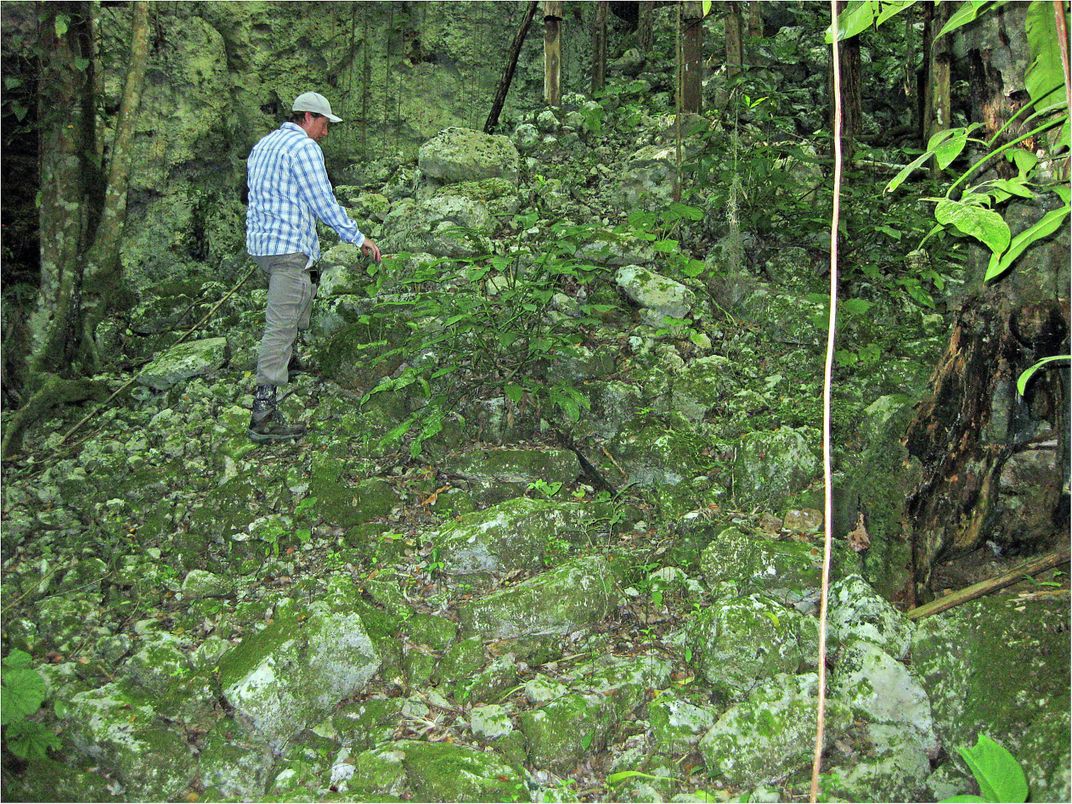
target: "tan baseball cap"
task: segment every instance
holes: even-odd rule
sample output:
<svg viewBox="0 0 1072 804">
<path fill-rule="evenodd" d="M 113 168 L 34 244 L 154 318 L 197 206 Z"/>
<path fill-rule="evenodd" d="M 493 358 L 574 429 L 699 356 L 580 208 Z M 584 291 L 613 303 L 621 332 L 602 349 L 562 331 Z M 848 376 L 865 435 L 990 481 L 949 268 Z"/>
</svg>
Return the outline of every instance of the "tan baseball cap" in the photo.
<svg viewBox="0 0 1072 804">
<path fill-rule="evenodd" d="M 335 123 L 343 122 L 341 119 L 333 114 L 328 100 L 321 94 L 314 92 L 307 92 L 298 96 L 294 101 L 292 107 L 292 111 L 297 112 L 311 112 L 325 116 L 330 122 Z"/>
</svg>

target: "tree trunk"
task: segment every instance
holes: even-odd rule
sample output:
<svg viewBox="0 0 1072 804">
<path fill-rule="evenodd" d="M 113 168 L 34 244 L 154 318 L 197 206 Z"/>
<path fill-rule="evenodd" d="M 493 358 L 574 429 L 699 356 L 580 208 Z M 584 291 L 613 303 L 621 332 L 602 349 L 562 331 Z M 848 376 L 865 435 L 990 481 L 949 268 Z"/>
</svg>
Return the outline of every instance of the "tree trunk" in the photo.
<svg viewBox="0 0 1072 804">
<path fill-rule="evenodd" d="M 544 0 L 544 20 L 545 28 L 544 51 L 544 102 L 551 106 L 559 106 L 561 102 L 561 24 L 563 3 L 552 0 Z"/>
<path fill-rule="evenodd" d="M 603 89 L 605 85 L 605 81 L 607 54 L 607 17 L 609 6 L 608 0 L 598 0 L 593 24 L 592 45 L 593 54 L 592 59 L 592 72 L 591 91 L 593 95 Z"/>
<path fill-rule="evenodd" d="M 653 24 L 653 11 L 652 4 L 646 0 L 639 0 L 638 5 L 637 36 L 637 44 L 638 48 L 642 54 L 646 54 L 652 49 L 654 37 Z"/>
<path fill-rule="evenodd" d="M 938 132 L 950 127 L 952 42 L 950 34 L 935 41 L 934 37 L 946 23 L 950 16 L 950 4 L 943 3 L 936 6 L 930 23 L 930 40 L 925 42 L 926 47 L 925 58 L 927 63 L 926 74 L 927 82 L 926 86 L 923 123 L 923 137 L 924 143 Z"/>
<path fill-rule="evenodd" d="M 725 60 L 727 75 L 732 79 L 740 76 L 744 61 L 743 38 L 744 40 L 745 25 L 742 15 L 740 2 L 734 1 L 724 3 L 725 15 Z"/>
<path fill-rule="evenodd" d="M 842 146 L 843 158 L 846 163 L 851 162 L 854 153 L 855 141 L 862 127 L 861 69 L 860 40 L 858 36 L 842 40 L 839 44 L 841 67 L 842 111 Z M 829 96 L 833 99 L 833 65 L 828 68 L 828 84 Z M 833 102 L 830 106 L 829 125 L 833 131 Z M 845 8 L 845 0 L 838 0 L 839 13 Z"/>
<path fill-rule="evenodd" d="M 700 114 L 702 103 L 703 42 L 703 16 L 701 3 L 690 0 L 682 3 L 683 24 L 682 41 L 683 64 L 682 83 L 682 112 Z"/>
<path fill-rule="evenodd" d="M 747 33 L 749 41 L 752 42 L 763 38 L 762 3 L 758 0 L 749 0 L 748 11 Z"/>
<path fill-rule="evenodd" d="M 95 82 L 92 69 L 92 19 L 88 3 L 42 3 L 42 56 L 39 104 L 41 172 L 41 201 L 39 219 L 41 238 L 41 274 L 36 307 L 30 321 L 32 345 L 27 363 L 29 385 L 35 385 L 35 378 L 53 374 L 69 376 L 84 367 L 78 358 L 94 351 L 85 324 L 94 325 L 116 296 L 119 279 L 118 249 L 125 215 L 127 181 L 136 112 L 140 97 L 148 48 L 148 11 L 145 2 L 134 3 L 131 54 L 107 181 L 102 179 L 97 161 Z M 82 298 L 93 314 L 86 317 Z"/>
<path fill-rule="evenodd" d="M 1026 251 L 1011 271 L 992 284 L 981 283 L 990 252 L 972 245 L 967 253 L 971 290 L 960 304 L 949 343 L 933 375 L 931 395 L 920 405 L 906 436 L 907 450 L 921 461 L 923 479 L 907 501 L 906 518 L 910 528 L 917 598 L 927 600 L 932 569 L 943 557 L 967 553 L 993 541 L 995 549 L 1049 549 L 1068 539 L 1068 510 L 1069 400 L 1067 369 L 1044 372 L 1033 380 L 1021 398 L 1014 387 L 1018 375 L 1041 357 L 1068 352 L 1069 233 L 1067 229 Z M 986 16 L 965 33 L 971 72 L 972 119 L 984 123 L 983 139 L 992 136 L 1015 111 L 1013 90 L 1023 86 L 1023 75 L 1015 72 L 1028 64 L 1023 5 L 1014 4 Z M 1002 212 L 1014 233 L 1038 219 L 1040 202 L 1013 200 Z M 979 174 L 976 181 L 998 178 L 1004 160 L 992 160 L 993 169 Z"/>
<path fill-rule="evenodd" d="M 485 133 L 491 133 L 498 123 L 498 119 L 506 99 L 516 69 L 517 63 L 522 46 L 539 5 L 539 0 L 531 0 L 527 12 L 514 38 L 504 71 L 499 83 L 493 105 L 483 129 Z"/>
</svg>

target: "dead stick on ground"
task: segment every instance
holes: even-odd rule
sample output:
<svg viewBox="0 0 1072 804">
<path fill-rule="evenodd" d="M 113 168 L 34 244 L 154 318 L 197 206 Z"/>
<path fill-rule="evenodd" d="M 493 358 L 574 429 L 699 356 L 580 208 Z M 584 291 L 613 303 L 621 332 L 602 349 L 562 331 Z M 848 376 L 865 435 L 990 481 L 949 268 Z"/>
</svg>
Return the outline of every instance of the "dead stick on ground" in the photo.
<svg viewBox="0 0 1072 804">
<path fill-rule="evenodd" d="M 1049 569 L 1068 565 L 1071 553 L 1067 550 L 1059 550 L 1021 563 L 1009 572 L 991 579 L 985 580 L 908 611 L 907 615 L 909 619 L 916 620 L 945 611 L 959 605 L 1000 590 L 1012 585 L 1028 576 L 1033 576 Z"/>
<path fill-rule="evenodd" d="M 143 371 L 139 371 L 128 381 L 114 392 L 95 409 L 85 416 L 63 435 L 59 444 L 65 443 L 69 437 L 108 406 L 110 402 L 135 382 Z M 252 268 L 240 281 L 195 324 L 188 330 L 171 346 L 175 346 L 184 342 L 186 338 L 198 329 L 225 302 L 252 276 L 257 268 Z"/>
</svg>

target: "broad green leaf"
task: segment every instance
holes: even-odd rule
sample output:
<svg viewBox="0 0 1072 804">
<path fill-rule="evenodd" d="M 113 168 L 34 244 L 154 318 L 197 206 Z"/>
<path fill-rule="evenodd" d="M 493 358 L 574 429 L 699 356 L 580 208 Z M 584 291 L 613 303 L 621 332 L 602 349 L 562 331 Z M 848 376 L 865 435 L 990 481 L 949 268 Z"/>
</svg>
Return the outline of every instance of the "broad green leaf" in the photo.
<svg viewBox="0 0 1072 804">
<path fill-rule="evenodd" d="M 702 14 L 705 18 L 709 14 L 712 6 L 712 0 L 701 0 Z"/>
<path fill-rule="evenodd" d="M 2 692 L 0 699 L 0 724 L 5 725 L 21 720 L 37 711 L 45 699 L 46 693 L 44 681 L 36 671 L 23 667 L 4 669 L 0 685 Z"/>
<path fill-rule="evenodd" d="M 1019 176 L 1023 177 L 1033 169 L 1037 165 L 1038 161 L 1037 155 L 1030 151 L 1020 148 L 1011 148 L 1005 155 L 1007 160 L 1011 162 L 1016 166 Z"/>
<path fill-rule="evenodd" d="M 17 101 L 13 101 L 11 105 L 12 110 L 18 122 L 22 122 L 26 117 L 29 111 L 29 107 Z"/>
<path fill-rule="evenodd" d="M 858 35 L 871 26 L 874 21 L 879 4 L 876 0 L 850 0 L 842 11 L 838 13 L 838 42 Z M 832 44 L 833 40 L 832 29 L 828 27 L 825 36 L 826 45 Z"/>
<path fill-rule="evenodd" d="M 983 12 L 995 9 L 1005 4 L 1004 0 L 998 0 L 998 2 L 989 3 L 985 0 L 970 0 L 962 3 L 935 37 L 935 40 L 973 21 Z"/>
<path fill-rule="evenodd" d="M 519 385 L 512 383 L 507 383 L 504 387 L 504 393 L 515 404 L 519 403 L 525 390 Z"/>
<path fill-rule="evenodd" d="M 669 207 L 671 211 L 688 220 L 697 221 L 702 220 L 704 216 L 704 212 L 701 208 L 676 202 L 673 202 Z"/>
<path fill-rule="evenodd" d="M 1026 802 L 1028 794 L 1028 785 L 1022 769 L 1017 761 L 1009 751 L 984 734 L 979 734 L 974 748 L 959 747 L 958 751 L 972 772 L 979 785 L 983 800 L 998 802 Z"/>
<path fill-rule="evenodd" d="M 902 238 L 902 232 L 892 227 L 884 225 L 877 225 L 875 230 L 888 236 L 895 241 L 900 241 Z"/>
<path fill-rule="evenodd" d="M 959 156 L 966 144 L 967 140 L 967 129 L 964 128 L 954 129 L 952 134 L 935 149 L 935 154 L 936 160 L 940 168 L 944 169 Z"/>
<path fill-rule="evenodd" d="M 1069 204 L 1072 197 L 1072 189 L 1067 185 L 1057 185 L 1052 188 L 1053 192 L 1066 204 Z"/>
<path fill-rule="evenodd" d="M 965 127 L 958 127 L 941 130 L 937 132 L 929 138 L 927 145 L 927 151 L 934 151 L 940 143 L 962 131 L 966 131 Z"/>
<path fill-rule="evenodd" d="M 888 0 L 880 5 L 880 9 L 875 22 L 876 27 L 880 26 L 894 16 L 913 6 L 916 0 Z"/>
<path fill-rule="evenodd" d="M 997 252 L 992 256 L 983 281 L 988 281 L 1002 275 L 1028 247 L 1039 240 L 1048 236 L 1060 228 L 1064 220 L 1072 210 L 1068 205 L 1059 209 L 1050 211 L 1031 227 L 1019 233 L 1012 240 L 1007 250 L 999 258 Z"/>
<path fill-rule="evenodd" d="M 994 211 L 962 202 L 945 199 L 939 202 L 935 210 L 935 219 L 943 225 L 952 225 L 960 231 L 981 241 L 995 254 L 1001 254 L 1008 247 L 1011 237 L 1008 226 L 1000 215 Z"/>
<path fill-rule="evenodd" d="M 903 168 L 888 184 L 884 190 L 887 193 L 892 192 L 898 188 L 911 173 L 917 169 L 932 156 L 932 151 L 928 150 Z"/>
<path fill-rule="evenodd" d="M 1057 355 L 1041 359 L 1026 370 L 1021 374 L 1017 381 L 1017 390 L 1020 396 L 1024 395 L 1028 381 L 1043 365 L 1060 360 L 1068 360 L 1072 359 L 1072 355 Z"/>
<path fill-rule="evenodd" d="M 1030 199 L 1035 198 L 1035 194 L 1025 186 L 1022 182 L 1013 180 L 999 179 L 994 181 L 994 186 L 1014 196 Z"/>
<path fill-rule="evenodd" d="M 940 804 L 950 804 L 962 802 L 986 802 L 986 799 L 972 794 L 963 794 L 944 799 L 942 800 Z"/>
<path fill-rule="evenodd" d="M 90 60 L 86 58 L 82 57 L 75 57 L 74 64 L 77 70 L 84 72 L 88 68 L 90 64 Z"/>
<path fill-rule="evenodd" d="M 866 314 L 874 305 L 874 303 L 864 299 L 846 299 L 841 304 L 842 309 L 851 314 Z"/>
<path fill-rule="evenodd" d="M 56 36 L 61 38 L 66 34 L 69 28 L 70 19 L 68 15 L 64 14 L 58 14 L 54 20 L 54 28 Z"/>
<path fill-rule="evenodd" d="M 58 750 L 62 745 L 60 739 L 42 724 L 34 721 L 19 721 L 8 726 L 5 735 L 5 740 L 8 747 L 14 755 L 22 759 L 44 759 L 49 749 Z"/>
<path fill-rule="evenodd" d="M 1025 86 L 1032 101 L 1039 102 L 1039 111 L 1067 106 L 1065 92 L 1054 92 L 1055 87 L 1064 85 L 1064 78 L 1058 37 L 1056 31 L 1054 9 L 1052 3 L 1034 2 L 1028 6 L 1026 21 L 1027 36 L 1031 61 L 1025 74 Z"/>
</svg>

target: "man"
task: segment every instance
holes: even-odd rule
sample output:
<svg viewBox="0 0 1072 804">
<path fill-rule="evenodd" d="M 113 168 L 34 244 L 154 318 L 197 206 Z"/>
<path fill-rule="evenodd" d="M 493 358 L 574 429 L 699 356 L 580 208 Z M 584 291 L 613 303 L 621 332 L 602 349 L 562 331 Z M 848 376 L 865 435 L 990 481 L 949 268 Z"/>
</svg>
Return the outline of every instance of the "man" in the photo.
<svg viewBox="0 0 1072 804">
<path fill-rule="evenodd" d="M 277 408 L 277 387 L 288 383 L 293 349 L 298 330 L 307 328 L 316 287 L 309 271 L 321 256 L 316 228 L 317 217 L 336 231 L 342 240 L 359 246 L 362 254 L 380 263 L 382 254 L 374 241 L 365 237 L 335 198 L 318 141 L 327 136 L 330 124 L 341 122 L 324 96 L 308 91 L 294 99 L 291 119 L 259 141 L 249 155 L 247 171 L 248 200 L 246 249 L 269 279 L 265 329 L 259 348 L 256 380 L 249 431 L 250 438 L 257 442 L 296 440 L 306 433 L 303 425 L 289 425 Z"/>
</svg>

